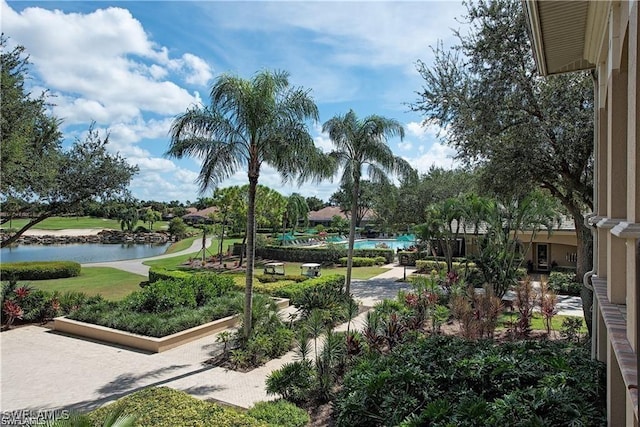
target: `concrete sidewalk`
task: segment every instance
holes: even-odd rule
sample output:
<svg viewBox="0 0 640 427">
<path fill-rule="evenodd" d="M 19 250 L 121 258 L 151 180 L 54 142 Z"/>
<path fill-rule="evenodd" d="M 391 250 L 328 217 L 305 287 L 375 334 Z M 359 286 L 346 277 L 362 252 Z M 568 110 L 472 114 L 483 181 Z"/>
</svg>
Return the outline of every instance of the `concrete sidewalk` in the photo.
<svg viewBox="0 0 640 427">
<path fill-rule="evenodd" d="M 272 371 L 295 359 L 295 352 L 291 352 L 247 373 L 242 373 L 211 366 L 203 363 L 222 350 L 222 343 L 216 343 L 216 334 L 158 354 L 149 354 L 125 348 L 68 336 L 37 326 L 28 326 L 1 333 L 0 338 L 2 359 L 1 364 L 1 377 L 2 391 L 0 399 L 1 411 L 11 411 L 55 409 L 92 410 L 143 388 L 153 386 L 165 386 L 184 391 L 200 399 L 213 399 L 241 407 L 248 408 L 256 402 L 276 398 L 265 393 L 265 380 Z M 352 321 L 351 328 L 360 328 L 364 324 L 365 312 Z M 337 328 L 346 330 L 346 324 Z"/>
</svg>

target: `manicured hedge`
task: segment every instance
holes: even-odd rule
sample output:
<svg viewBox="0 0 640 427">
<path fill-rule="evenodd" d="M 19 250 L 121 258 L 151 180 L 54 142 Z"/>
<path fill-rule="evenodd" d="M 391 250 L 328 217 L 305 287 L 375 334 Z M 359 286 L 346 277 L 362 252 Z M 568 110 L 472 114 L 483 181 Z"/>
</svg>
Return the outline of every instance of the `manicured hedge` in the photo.
<svg viewBox="0 0 640 427">
<path fill-rule="evenodd" d="M 11 279 L 20 280 L 45 280 L 62 278 L 75 277 L 79 275 L 82 267 L 79 263 L 70 261 L 48 261 L 46 262 L 40 261 L 38 262 L 27 262 L 5 263 L 0 264 L 0 276 L 2 281 Z"/>
<path fill-rule="evenodd" d="M 360 267 L 369 266 L 380 265 L 385 264 L 386 260 L 383 256 L 373 258 L 359 257 L 354 256 L 352 260 L 353 264 L 353 267 Z M 340 266 L 347 266 L 348 257 L 343 257 L 339 259 Z"/>
<path fill-rule="evenodd" d="M 193 276 L 194 273 L 184 271 L 174 270 L 169 270 L 158 268 L 150 268 L 148 275 L 149 279 L 149 283 L 153 283 L 162 280 L 176 280 L 187 279 Z"/>
<path fill-rule="evenodd" d="M 264 274 L 260 275 L 256 275 L 255 278 L 261 283 L 273 283 L 281 281 L 289 281 L 302 282 L 308 280 L 310 276 L 300 275 L 279 275 Z"/>
<path fill-rule="evenodd" d="M 282 261 L 305 262 L 328 263 L 338 263 L 341 257 L 347 257 L 347 249 L 333 245 L 325 247 L 308 247 L 286 246 L 268 246 L 261 248 L 256 248 L 256 255 L 266 259 L 277 259 Z M 384 257 L 386 263 L 393 263 L 394 255 L 394 251 L 390 249 L 354 249 L 354 257 L 374 258 L 379 257 Z"/>
<path fill-rule="evenodd" d="M 211 402 L 195 398 L 184 392 L 165 387 L 148 388 L 129 395 L 113 403 L 91 412 L 89 416 L 95 425 L 101 425 L 106 416 L 116 408 L 122 408 L 125 415 L 132 415 L 136 417 L 135 427 L 168 427 L 181 426 L 204 427 L 212 426 L 221 427 L 269 427 L 267 423 L 233 409 L 223 407 Z"/>
<path fill-rule="evenodd" d="M 292 305 L 298 305 L 305 291 L 321 286 L 332 285 L 340 285 L 344 284 L 344 275 L 328 275 L 309 279 L 302 282 L 297 282 L 284 280 L 271 283 L 259 283 L 254 282 L 253 288 L 254 292 L 282 298 L 289 298 Z M 238 290 L 244 290 L 245 284 L 234 284 Z"/>
</svg>

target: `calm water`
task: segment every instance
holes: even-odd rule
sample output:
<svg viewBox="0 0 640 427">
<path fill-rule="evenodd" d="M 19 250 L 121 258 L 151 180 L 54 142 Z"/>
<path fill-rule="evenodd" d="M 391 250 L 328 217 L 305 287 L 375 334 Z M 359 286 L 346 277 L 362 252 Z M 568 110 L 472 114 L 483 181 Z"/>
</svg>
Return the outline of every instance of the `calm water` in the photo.
<svg viewBox="0 0 640 427">
<path fill-rule="evenodd" d="M 368 239 L 364 240 L 358 240 L 354 242 L 354 249 L 372 249 L 376 248 L 376 245 L 384 243 L 391 249 L 396 250 L 398 249 L 409 248 L 410 246 L 415 244 L 415 241 L 403 241 L 391 239 Z"/>
<path fill-rule="evenodd" d="M 148 244 L 74 244 L 52 245 L 21 245 L 11 248 L 2 248 L 0 251 L 0 262 L 43 261 L 66 260 L 82 263 L 113 261 L 131 259 L 144 258 L 163 254 L 170 244 L 169 243 L 156 245 Z"/>
</svg>

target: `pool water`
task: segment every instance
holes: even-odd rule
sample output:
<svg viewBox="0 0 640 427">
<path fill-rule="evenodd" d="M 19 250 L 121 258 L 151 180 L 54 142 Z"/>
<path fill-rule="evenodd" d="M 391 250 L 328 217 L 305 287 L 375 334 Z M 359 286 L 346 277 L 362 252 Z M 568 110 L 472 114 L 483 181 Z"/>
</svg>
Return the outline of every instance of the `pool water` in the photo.
<svg viewBox="0 0 640 427">
<path fill-rule="evenodd" d="M 398 249 L 403 249 L 408 248 L 416 243 L 415 241 L 411 241 L 390 239 L 365 239 L 363 240 L 356 240 L 354 243 L 354 249 L 375 249 L 377 245 L 386 244 L 389 249 L 393 249 L 395 251 Z"/>
</svg>

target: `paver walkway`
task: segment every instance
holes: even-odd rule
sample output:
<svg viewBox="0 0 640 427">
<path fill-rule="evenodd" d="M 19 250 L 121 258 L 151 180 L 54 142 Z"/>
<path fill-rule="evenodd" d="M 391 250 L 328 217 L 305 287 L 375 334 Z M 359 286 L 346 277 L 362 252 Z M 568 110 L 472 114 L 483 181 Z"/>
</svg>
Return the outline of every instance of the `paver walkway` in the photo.
<svg viewBox="0 0 640 427">
<path fill-rule="evenodd" d="M 271 399 L 264 390 L 265 379 L 269 373 L 294 359 L 294 351 L 248 373 L 240 373 L 202 363 L 221 350 L 222 343 L 216 343 L 215 336 L 203 338 L 159 354 L 148 354 L 121 347 L 63 335 L 39 326 L 26 326 L 0 334 L 0 411 L 60 409 L 90 410 L 149 386 L 165 386 L 184 391 L 201 399 L 214 399 L 242 407 L 249 407 L 258 401 Z M 395 297 L 399 289 L 408 289 L 410 284 L 394 281 L 404 276 L 404 267 L 393 267 L 384 274 L 366 281 L 353 281 L 352 288 L 353 295 L 369 307 L 381 299 Z M 362 313 L 352 324 L 352 328 L 361 328 L 367 313 Z"/>
</svg>

